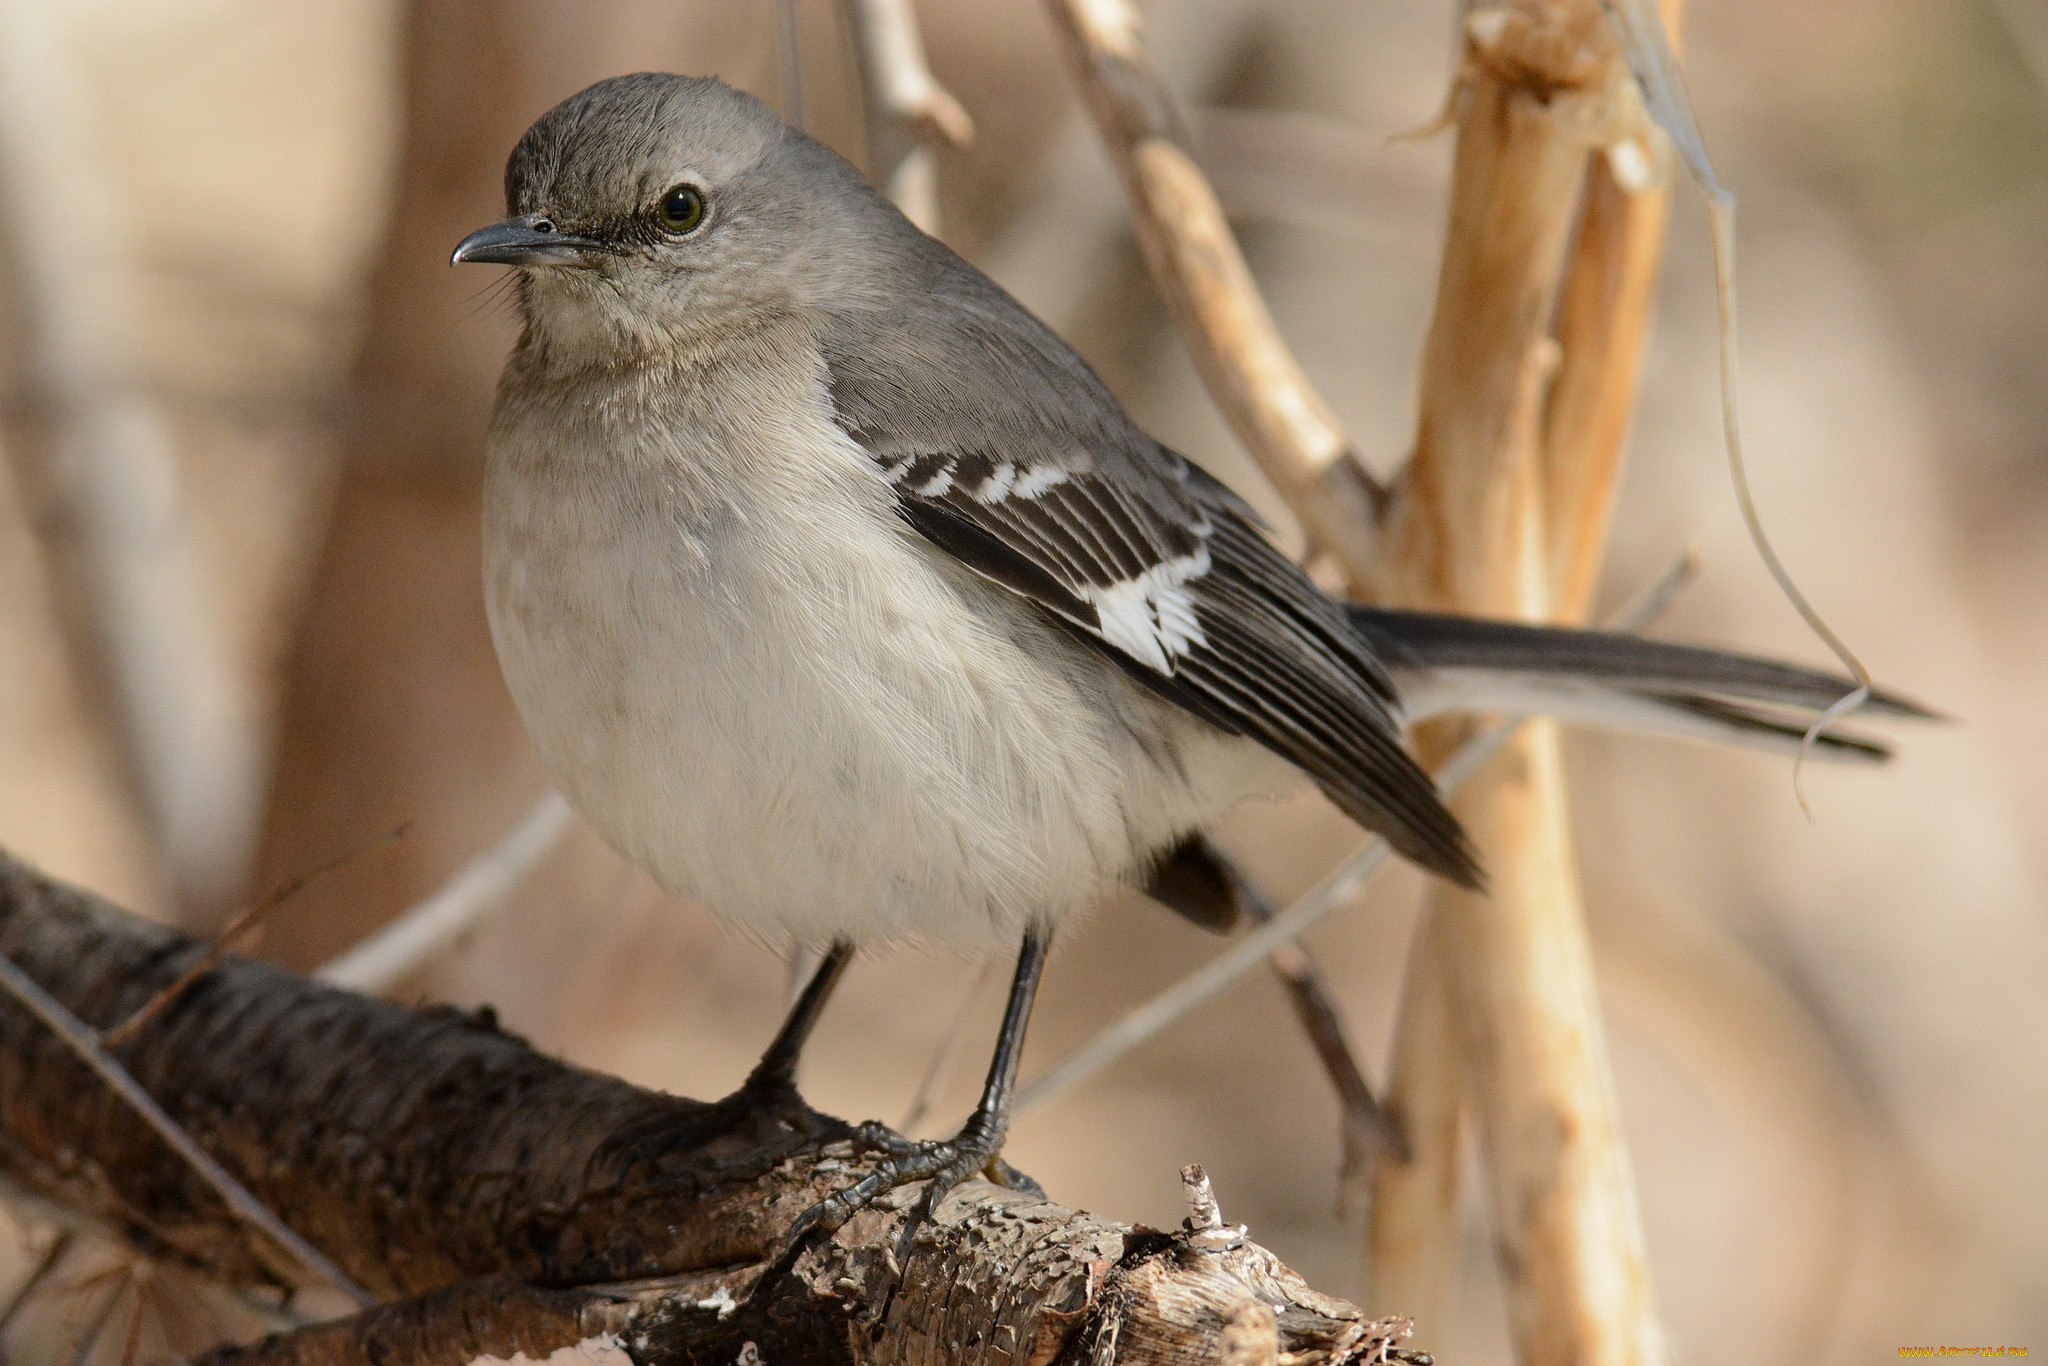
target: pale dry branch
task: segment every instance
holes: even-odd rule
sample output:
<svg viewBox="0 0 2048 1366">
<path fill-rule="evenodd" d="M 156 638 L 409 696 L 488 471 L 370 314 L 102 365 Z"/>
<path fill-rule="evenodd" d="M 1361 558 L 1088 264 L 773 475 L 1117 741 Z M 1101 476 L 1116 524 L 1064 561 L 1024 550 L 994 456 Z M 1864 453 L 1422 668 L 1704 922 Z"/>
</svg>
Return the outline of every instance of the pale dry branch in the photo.
<svg viewBox="0 0 2048 1366">
<path fill-rule="evenodd" d="M 1115 293 L 1109 288 L 1130 239 L 1130 214 L 1111 163 L 1103 156 L 1099 134 L 1085 110 L 1077 107 L 1028 179 L 1019 210 L 977 261 L 991 276 L 1015 291 L 1061 335 L 1086 344 L 1094 328 L 1114 328 L 1122 319 L 1112 316 Z M 1263 0 L 1208 0 L 1203 5 L 1179 7 L 1173 24 L 1159 33 L 1154 46 L 1156 63 L 1194 96 L 1210 93 L 1228 78 L 1267 9 Z"/>
<path fill-rule="evenodd" d="M 58 29 L 58 6 L 48 0 L 0 5 L 0 208 L 23 366 L 41 433 L 17 452 L 30 487 L 51 507 L 49 547 L 73 650 L 106 680 L 114 733 L 180 906 L 202 916 L 226 905 L 245 870 L 259 808 L 260 762 L 255 736 L 238 709 L 243 694 L 189 536 L 169 420 L 131 372 L 134 286 L 122 216 L 107 198 L 112 179 L 90 137 L 91 113 Z"/>
<path fill-rule="evenodd" d="M 1576 299 L 1564 283 L 1580 265 L 1571 253 L 1589 158 L 1643 127 L 1633 85 L 1598 0 L 1506 0 L 1465 14 L 1449 229 L 1424 364 L 1415 458 L 1397 504 L 1393 539 L 1406 597 L 1441 609 L 1540 620 L 1556 613 L 1553 568 L 1561 560 L 1577 593 L 1589 595 L 1612 493 L 1647 297 L 1629 318 L 1612 317 L 1617 280 L 1647 291 L 1654 245 L 1593 241 Z M 1426 915 L 1398 1025 L 1393 1110 L 1416 1119 L 1413 1162 L 1384 1164 L 1375 1194 L 1373 1243 L 1382 1284 L 1440 1306 L 1455 1253 L 1459 1119 L 1444 1078 L 1455 1076 L 1477 1120 L 1517 1354 L 1524 1363 L 1647 1363 L 1664 1355 L 1600 1023 L 1567 821 L 1557 730 L 1531 726 L 1454 807 L 1488 863 L 1488 894 L 1441 889 Z M 1583 350 L 1567 359 L 1549 331 L 1561 296 L 1575 319 L 1562 340 Z M 1544 438 L 1553 434 L 1572 444 L 1556 459 L 1588 462 L 1559 479 Z"/>
<path fill-rule="evenodd" d="M 1463 1233 L 1460 1191 L 1468 1079 L 1448 975 L 1452 946 L 1442 916 L 1426 915 L 1416 928 L 1409 951 L 1391 1045 L 1384 1104 L 1404 1138 L 1404 1154 L 1375 1168 L 1370 1194 L 1367 1246 L 1372 1305 L 1398 1304 L 1425 1323 L 1440 1323 L 1451 1307 Z"/>
<path fill-rule="evenodd" d="M 1426 917 L 1413 940 L 1391 1049 L 1386 1106 L 1405 1142 L 1398 1169 L 1376 1168 L 1368 1246 L 1374 1304 L 1397 1304 L 1423 1322 L 1439 1322 L 1449 1306 L 1462 1235 L 1459 1189 L 1463 1158 L 1466 1074 L 1448 974 L 1451 946 L 1445 942 L 1446 926 L 1441 917 Z M 1698 571 L 1698 557 L 1689 549 L 1618 611 L 1610 623 L 1615 629 L 1638 630 L 1661 616 Z"/>
<path fill-rule="evenodd" d="M 543 859 L 560 845 L 574 825 L 574 815 L 560 794 L 550 791 L 494 846 L 454 874 L 443 886 L 356 946 L 316 970 L 316 979 L 341 988 L 372 994 L 387 992 L 447 951 L 492 912 L 503 906 Z"/>
<path fill-rule="evenodd" d="M 927 63 L 912 0 L 842 0 L 865 93 L 871 179 L 924 231 L 935 234 L 939 228 L 935 148 L 965 146 L 973 139 L 973 123 L 964 109 L 933 75 Z"/>
<path fill-rule="evenodd" d="M 623 1361 L 836 1361 L 854 1366 L 985 1354 L 1019 1361 L 1170 1362 L 1217 1359 L 1247 1303 L 1271 1314 L 1267 1359 L 1309 1366 L 1401 1359 L 1402 1325 L 1369 1322 L 1355 1308 L 1314 1291 L 1257 1244 L 1199 1229 L 1180 1235 L 1122 1225 L 974 1181 L 954 1192 L 898 1265 L 906 1202 L 894 1199 L 860 1214 L 833 1238 L 787 1248 L 797 1214 L 876 1160 L 846 1125 L 791 1102 L 706 1104 L 656 1094 L 549 1060 L 485 1020 L 446 1010 L 414 1012 L 231 957 L 135 1041 L 129 1064 L 174 1123 L 385 1302 L 376 1309 L 207 1357 L 212 1364 L 456 1366 L 602 1345 Z M 298 1280 L 183 1162 L 31 1014 L 0 1001 L 0 1177 L 228 1287 Z M 206 951 L 203 943 L 139 920 L 0 857 L 0 952 L 51 986 L 66 1013 L 88 1021 L 123 1017 Z"/>
<path fill-rule="evenodd" d="M 1067 57 L 1131 202 L 1136 236 L 1150 274 L 1173 310 L 1205 386 L 1232 428 L 1290 504 L 1315 548 L 1334 557 L 1355 589 L 1369 589 L 1378 566 L 1382 492 L 1286 345 L 1260 295 L 1214 193 L 1192 157 L 1173 116 L 1171 97 L 1143 45 L 1137 13 L 1125 0 L 1047 0 Z"/>
<path fill-rule="evenodd" d="M 1584 619 L 1598 584 L 1656 290 L 1670 208 L 1669 146 L 1661 132 L 1647 122 L 1636 136 L 1594 157 L 1555 326 L 1562 354 L 1544 417 L 1544 489 L 1553 616 L 1572 623 Z"/>
</svg>

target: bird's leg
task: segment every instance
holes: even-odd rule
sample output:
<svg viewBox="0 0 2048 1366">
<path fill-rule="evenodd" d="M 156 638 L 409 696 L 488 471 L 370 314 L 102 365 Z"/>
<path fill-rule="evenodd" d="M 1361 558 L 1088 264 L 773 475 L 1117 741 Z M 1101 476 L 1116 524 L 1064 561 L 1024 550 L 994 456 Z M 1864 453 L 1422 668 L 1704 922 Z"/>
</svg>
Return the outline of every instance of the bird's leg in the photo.
<svg viewBox="0 0 2048 1366">
<path fill-rule="evenodd" d="M 890 1154 L 867 1177 L 807 1210 L 796 1222 L 792 1236 L 799 1239 L 816 1229 L 834 1231 L 854 1214 L 886 1191 L 921 1180 L 928 1183 L 903 1234 L 899 1248 L 906 1253 L 916 1229 L 931 1218 L 941 1200 L 954 1186 L 978 1173 L 986 1173 L 1004 1185 L 1035 1190 L 1035 1185 L 1000 1161 L 1026 1031 L 1049 946 L 1049 933 L 1034 928 L 1025 934 L 1001 1028 L 981 1099 L 961 1131 L 950 1139 L 908 1142 L 891 1137 L 884 1145 Z"/>
<path fill-rule="evenodd" d="M 736 1095 L 754 1103 L 795 1100 L 796 1096 L 795 1075 L 800 1053 L 853 954 L 852 945 L 845 941 L 836 941 L 830 946 L 794 1002 L 778 1032 Z"/>
</svg>

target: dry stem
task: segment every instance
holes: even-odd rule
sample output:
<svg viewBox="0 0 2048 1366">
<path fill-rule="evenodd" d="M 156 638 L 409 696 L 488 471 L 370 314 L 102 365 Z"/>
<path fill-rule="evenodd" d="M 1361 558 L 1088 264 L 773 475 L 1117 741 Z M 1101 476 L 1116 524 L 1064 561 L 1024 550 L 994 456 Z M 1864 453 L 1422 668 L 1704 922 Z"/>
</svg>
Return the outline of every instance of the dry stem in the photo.
<svg viewBox="0 0 2048 1366">
<path fill-rule="evenodd" d="M 1048 0 L 1067 55 L 1131 201 L 1138 242 L 1151 275 L 1170 302 L 1206 387 L 1235 432 L 1288 501 L 1316 549 L 1334 556 L 1356 590 L 1369 588 L 1377 563 L 1381 491 L 1285 344 L 1257 290 L 1214 193 L 1182 142 L 1168 93 L 1142 44 L 1137 14 L 1125 0 Z"/>
<path fill-rule="evenodd" d="M 1293 943 L 1327 915 L 1351 901 L 1392 856 L 1385 839 L 1375 836 L 1322 881 L 1277 915 L 1258 924 L 1207 963 L 1105 1027 L 1019 1091 L 1016 1103 L 1018 1113 L 1047 1101 L 1126 1056 Z M 1469 737 L 1432 773 L 1439 790 L 1449 795 L 1482 769 L 1524 722 L 1519 719 L 1495 724 Z M 1692 575 L 1694 562 L 1689 553 L 1642 590 L 1610 622 L 1611 629 L 1636 631 L 1660 615 Z"/>
<path fill-rule="evenodd" d="M 1442 1323 L 1451 1305 L 1462 1234 L 1460 1187 L 1467 1080 L 1448 975 L 1451 946 L 1443 916 L 1430 914 L 1419 923 L 1409 950 L 1383 1099 L 1390 1117 L 1404 1135 L 1404 1155 L 1375 1167 L 1369 1203 L 1368 1264 L 1372 1305 L 1399 1304 L 1422 1323 Z"/>
<path fill-rule="evenodd" d="M 973 123 L 955 98 L 936 80 L 927 64 L 911 0 L 843 0 L 865 91 L 871 178 L 922 230 L 936 234 L 938 219 L 935 148 L 940 145 L 963 147 L 973 138 Z"/>
<path fill-rule="evenodd" d="M 1663 224 L 1662 205 L 1632 198 L 1653 185 L 1597 179 L 1579 210 L 1590 146 L 1612 145 L 1628 111 L 1639 109 L 1599 6 L 1591 0 L 1513 0 L 1469 15 L 1449 236 L 1424 370 L 1417 454 L 1398 512 L 1399 563 L 1414 599 L 1458 611 L 1535 618 L 1585 610 L 1603 544 Z M 1489 861 L 1491 894 L 1439 893 L 1417 949 L 1398 1027 L 1392 1108 L 1415 1121 L 1412 1165 L 1386 1164 L 1376 1193 L 1373 1240 L 1383 1290 L 1441 1306 L 1455 1253 L 1458 1120 L 1447 1078 L 1456 1078 L 1477 1111 L 1518 1354 L 1525 1363 L 1657 1361 L 1662 1354 L 1627 1156 L 1620 1137 L 1571 850 L 1555 728 L 1532 726 L 1455 807 Z M 1562 355 L 1548 333 L 1568 271 L 1559 326 Z"/>
<path fill-rule="evenodd" d="M 1372 1092 L 1350 1044 L 1341 1013 L 1326 978 L 1305 944 L 1298 940 L 1277 946 L 1269 960 L 1338 1099 L 1341 1129 L 1338 1208 L 1340 1212 L 1352 1208 L 1370 1183 L 1371 1174 L 1384 1156 L 1405 1154 L 1406 1138 Z M 1270 920 L 1276 912 L 1261 898 L 1249 901 L 1258 922 Z"/>
<path fill-rule="evenodd" d="M 1019 1114 L 1088 1078 L 1157 1035 L 1270 959 L 1275 950 L 1294 942 L 1326 916 L 1352 900 L 1362 888 L 1393 856 L 1385 839 L 1375 836 L 1338 868 L 1278 915 L 1250 929 L 1200 968 L 1105 1027 L 1019 1091 L 1014 1106 Z M 1454 791 L 1487 763 L 1525 722 L 1514 719 L 1482 730 L 1465 740 L 1432 774 L 1442 791 Z"/>
<path fill-rule="evenodd" d="M 1670 150 L 1667 138 L 1647 118 L 1621 141 L 1593 157 L 1555 327 L 1562 355 L 1545 416 L 1544 467 L 1553 615 L 1563 621 L 1582 621 L 1589 610 L 1602 565 L 1663 254 L 1670 209 Z M 1664 0 L 1664 19 L 1675 40 L 1683 0 Z"/>
</svg>

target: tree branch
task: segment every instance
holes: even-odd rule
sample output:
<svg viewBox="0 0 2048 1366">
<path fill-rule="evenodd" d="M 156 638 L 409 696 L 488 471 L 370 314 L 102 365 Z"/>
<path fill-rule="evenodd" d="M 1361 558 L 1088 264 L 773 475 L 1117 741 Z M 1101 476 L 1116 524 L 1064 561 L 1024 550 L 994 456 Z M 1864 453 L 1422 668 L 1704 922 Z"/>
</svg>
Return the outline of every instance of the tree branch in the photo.
<svg viewBox="0 0 2048 1366">
<path fill-rule="evenodd" d="M 973 137 L 973 123 L 962 106 L 935 78 L 927 63 L 911 0 L 842 0 L 865 93 L 871 178 L 923 231 L 937 233 L 938 217 L 935 147 L 964 147 Z"/>
<path fill-rule="evenodd" d="M 1168 92 L 1144 47 L 1137 13 L 1125 0 L 1048 0 L 1066 55 L 1131 200 L 1136 236 L 1150 274 L 1176 314 L 1205 386 L 1236 434 L 1288 501 L 1316 549 L 1334 557 L 1355 589 L 1367 589 L 1378 564 L 1381 491 L 1281 337 L 1246 265 L 1214 192 L 1185 146 Z"/>
<path fill-rule="evenodd" d="M 187 1133 L 111 1055 L 102 1044 L 102 1036 L 81 1022 L 8 957 L 0 953 L 0 989 L 37 1020 L 171 1148 L 178 1158 L 220 1198 L 235 1216 L 285 1250 L 300 1268 L 352 1298 L 362 1308 L 375 1302 L 256 1198 Z M 151 999 L 175 999 L 170 990 Z M 209 948 L 202 965 L 212 958 L 216 950 Z"/>
<path fill-rule="evenodd" d="M 539 1360 L 581 1343 L 592 1361 L 740 1360 L 750 1342 L 761 1361 L 891 1362 L 983 1348 L 1041 1364 L 1064 1356 L 1116 1363 L 1219 1359 L 1341 1362 L 1387 1360 L 1405 1329 L 1314 1291 L 1263 1249 L 1205 1228 L 1179 1235 L 1127 1226 L 977 1182 L 956 1191 L 900 1270 L 892 1254 L 906 1213 L 896 1207 L 867 1210 L 831 1241 L 782 1255 L 789 1224 L 817 1198 L 857 1177 L 871 1160 L 847 1125 L 794 1102 L 767 1108 L 669 1098 L 544 1058 L 483 1015 L 402 1009 L 232 957 L 181 996 L 123 1050 L 125 1068 L 188 1133 L 278 1216 L 387 1304 L 364 1314 L 215 1354 L 221 1365 L 397 1362 L 466 1366 L 483 1354 Z M 141 1249 L 235 1286 L 289 1285 L 298 1274 L 28 1011 L 0 1004 L 0 1178 L 108 1226 Z M 88 1025 L 122 1019 L 206 952 L 206 944 L 134 918 L 0 855 L 0 950 Z"/>
<path fill-rule="evenodd" d="M 1589 158 L 1641 128 L 1640 101 L 1596 0 L 1500 0 L 1465 13 L 1449 227 L 1422 375 L 1416 449 L 1389 534 L 1407 598 L 1439 609 L 1543 621 L 1559 611 L 1553 574 L 1561 574 L 1578 612 L 1593 582 L 1616 478 L 1663 219 L 1596 189 L 1582 213 Z M 1656 1363 L 1665 1357 L 1597 1003 L 1570 834 L 1557 729 L 1533 725 L 1453 807 L 1487 860 L 1489 894 L 1440 889 L 1422 928 L 1398 1022 L 1390 1108 L 1408 1122 L 1413 1162 L 1383 1164 L 1375 1190 L 1373 1246 L 1386 1288 L 1442 1303 L 1457 1230 L 1458 1087 L 1477 1120 L 1516 1351 L 1525 1363 Z"/>
</svg>

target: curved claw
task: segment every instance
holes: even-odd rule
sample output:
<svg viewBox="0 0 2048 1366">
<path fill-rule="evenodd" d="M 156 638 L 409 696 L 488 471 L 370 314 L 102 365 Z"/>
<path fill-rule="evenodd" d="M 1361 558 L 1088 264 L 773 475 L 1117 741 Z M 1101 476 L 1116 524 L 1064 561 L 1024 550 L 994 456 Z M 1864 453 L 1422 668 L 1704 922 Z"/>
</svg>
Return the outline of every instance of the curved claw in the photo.
<svg viewBox="0 0 2048 1366">
<path fill-rule="evenodd" d="M 1046 1197 L 1045 1189 L 1036 1180 L 1012 1166 L 999 1156 L 991 1158 L 982 1171 L 988 1180 L 1007 1189 L 1042 1199 Z"/>
<path fill-rule="evenodd" d="M 844 1191 L 833 1194 L 804 1210 L 791 1225 L 788 1241 L 791 1246 L 799 1243 L 815 1232 L 821 1232 L 828 1237 L 842 1227 L 851 1216 L 881 1191 L 878 1185 L 871 1190 L 865 1190 L 876 1178 L 872 1175 Z"/>
</svg>

